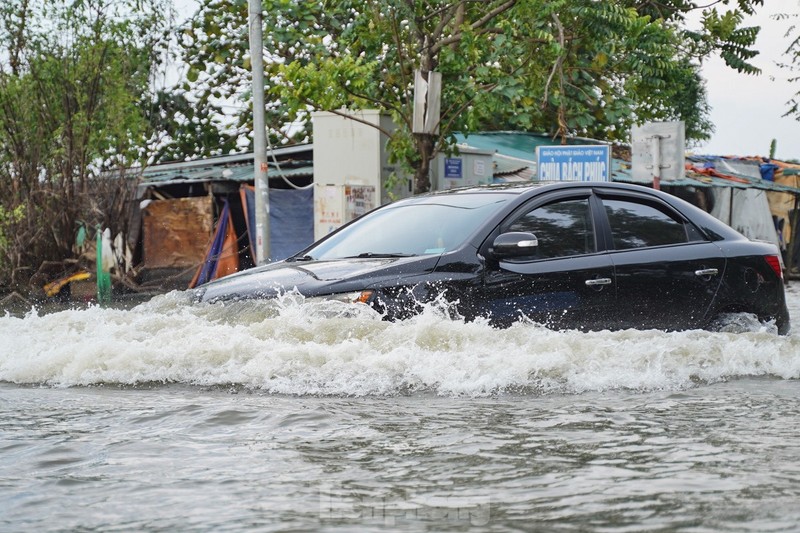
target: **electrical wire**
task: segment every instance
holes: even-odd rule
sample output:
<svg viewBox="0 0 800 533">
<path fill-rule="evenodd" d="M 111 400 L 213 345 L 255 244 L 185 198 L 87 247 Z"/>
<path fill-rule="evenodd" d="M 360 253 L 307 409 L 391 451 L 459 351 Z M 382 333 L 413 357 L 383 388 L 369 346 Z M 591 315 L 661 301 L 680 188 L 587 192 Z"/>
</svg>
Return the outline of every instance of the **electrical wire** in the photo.
<svg viewBox="0 0 800 533">
<path fill-rule="evenodd" d="M 268 152 L 271 156 L 279 175 L 283 180 L 287 184 L 291 187 L 297 190 L 306 190 L 312 188 L 314 184 L 312 179 L 312 183 L 306 186 L 298 186 L 293 183 L 284 175 L 282 170 L 273 150 L 269 135 L 266 135 L 267 142 L 268 148 Z"/>
</svg>

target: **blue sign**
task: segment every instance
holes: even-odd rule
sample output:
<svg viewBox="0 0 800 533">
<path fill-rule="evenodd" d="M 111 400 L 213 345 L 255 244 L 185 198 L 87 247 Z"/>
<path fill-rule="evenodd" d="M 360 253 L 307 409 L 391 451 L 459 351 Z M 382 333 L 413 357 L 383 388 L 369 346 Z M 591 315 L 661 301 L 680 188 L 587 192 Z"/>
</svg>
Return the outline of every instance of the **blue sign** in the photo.
<svg viewBox="0 0 800 533">
<path fill-rule="evenodd" d="M 537 171 L 539 181 L 610 181 L 611 168 L 610 163 L 610 145 L 565 145 L 561 146 L 537 146 Z"/>
<path fill-rule="evenodd" d="M 452 179 L 455 178 L 463 178 L 462 169 L 462 158 L 445 158 L 444 165 L 444 177 Z"/>
</svg>

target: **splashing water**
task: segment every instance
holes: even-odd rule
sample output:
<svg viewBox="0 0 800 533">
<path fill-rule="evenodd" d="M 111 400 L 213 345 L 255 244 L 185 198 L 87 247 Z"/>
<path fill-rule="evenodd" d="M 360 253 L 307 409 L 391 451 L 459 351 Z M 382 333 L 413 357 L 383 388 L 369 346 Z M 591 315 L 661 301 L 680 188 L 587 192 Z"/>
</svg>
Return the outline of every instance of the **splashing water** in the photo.
<svg viewBox="0 0 800 533">
<path fill-rule="evenodd" d="M 800 338 L 797 323 L 800 289 L 792 284 L 787 291 L 794 323 L 794 336 L 778 337 L 773 326 L 740 316 L 731 317 L 716 331 L 665 332 L 629 330 L 613 332 L 553 331 L 535 324 L 523 323 L 497 330 L 484 321 L 468 322 L 450 319 L 447 307 L 441 304 L 427 306 L 419 316 L 400 322 L 387 322 L 369 308 L 332 302 L 308 302 L 294 293 L 277 300 L 193 305 L 187 293 L 172 292 L 128 310 L 95 307 L 44 314 L 32 309 L 24 317 L 0 316 L 0 381 L 53 386 L 124 385 L 167 383 L 243 388 L 291 395 L 392 395 L 430 392 L 442 395 L 484 396 L 508 392 L 528 394 L 573 393 L 619 389 L 644 390 L 678 390 L 740 376 L 774 376 L 785 379 L 800 378 Z"/>
</svg>

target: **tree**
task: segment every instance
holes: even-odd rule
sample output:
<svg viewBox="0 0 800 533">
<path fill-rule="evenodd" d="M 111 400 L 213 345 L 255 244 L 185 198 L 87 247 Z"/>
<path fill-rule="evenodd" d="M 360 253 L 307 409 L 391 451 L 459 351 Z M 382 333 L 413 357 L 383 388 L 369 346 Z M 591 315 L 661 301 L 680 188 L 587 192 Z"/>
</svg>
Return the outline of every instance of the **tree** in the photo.
<svg viewBox="0 0 800 533">
<path fill-rule="evenodd" d="M 791 21 L 792 23 L 786 31 L 786 36 L 788 40 L 788 44 L 784 52 L 788 59 L 785 63 L 778 65 L 792 73 L 800 72 L 800 28 L 797 23 L 800 15 L 786 13 L 782 13 L 775 16 L 778 20 Z M 787 103 L 787 110 L 784 116 L 791 116 L 800 121 L 800 91 L 797 91 Z M 790 83 L 797 84 L 800 80 L 800 75 L 793 75 L 789 79 Z"/>
<path fill-rule="evenodd" d="M 125 180 L 118 180 L 119 191 L 102 199 L 96 192 L 103 171 L 128 166 L 146 159 L 146 139 L 150 136 L 148 120 L 142 109 L 150 105 L 151 80 L 160 60 L 160 41 L 168 23 L 169 5 L 166 0 L 80 0 L 73 2 L 58 0 L 9 0 L 0 7 L 0 41 L 7 53 L 0 58 L 0 207 L 8 216 L 0 217 L 1 249 L 0 282 L 18 282 L 43 260 L 59 260 L 70 256 L 78 221 L 110 227 L 115 234 L 128 221 L 119 211 L 128 208 Z"/>
<path fill-rule="evenodd" d="M 698 8 L 697 3 L 684 0 L 598 2 L 591 0 L 492 0 L 481 2 L 434 0 L 426 2 L 351 0 L 337 2 L 264 0 L 266 65 L 269 78 L 269 112 L 272 137 L 279 140 L 287 122 L 303 122 L 302 135 L 310 135 L 309 111 L 374 108 L 390 113 L 399 126 L 389 140 L 390 155 L 413 171 L 415 193 L 428 190 L 430 165 L 437 152 L 450 150 L 453 132 L 501 129 L 545 131 L 555 136 L 586 135 L 612 139 L 626 139 L 630 125 L 648 120 L 685 119 L 689 138 L 704 139 L 712 131 L 698 62 L 716 50 L 735 68 L 748 72 L 755 30 L 739 28 L 742 12 L 762 3 L 758 0 L 738 0 L 736 8 L 721 14 L 716 9 L 729 3 L 723 0 L 705 7 L 702 30 L 690 32 L 683 27 L 685 13 Z M 214 91 L 223 98 L 247 97 L 249 82 L 246 43 L 246 5 L 228 0 L 207 0 L 194 22 L 183 32 L 191 80 L 202 95 Z M 438 134 L 412 133 L 413 78 L 416 69 L 442 73 L 442 111 Z M 242 113 L 239 124 L 246 125 L 250 115 Z"/>
<path fill-rule="evenodd" d="M 225 114 L 221 107 L 206 99 L 195 100 L 183 90 L 174 87 L 158 90 L 144 109 L 144 115 L 152 133 L 147 142 L 148 163 L 153 164 L 226 154 L 236 151 L 240 130 L 231 127 L 223 122 Z"/>
<path fill-rule="evenodd" d="M 746 15 L 752 15 L 764 4 L 763 0 L 715 0 L 709 1 L 683 0 L 628 0 L 627 5 L 634 8 L 641 15 L 649 16 L 653 20 L 662 20 L 675 26 L 680 34 L 683 51 L 690 57 L 700 61 L 717 52 L 727 65 L 739 72 L 749 74 L 757 74 L 761 71 L 749 61 L 759 53 L 754 47 L 760 27 L 742 26 Z M 687 28 L 687 19 L 689 15 L 697 12 L 701 13 L 699 29 L 691 29 Z"/>
</svg>

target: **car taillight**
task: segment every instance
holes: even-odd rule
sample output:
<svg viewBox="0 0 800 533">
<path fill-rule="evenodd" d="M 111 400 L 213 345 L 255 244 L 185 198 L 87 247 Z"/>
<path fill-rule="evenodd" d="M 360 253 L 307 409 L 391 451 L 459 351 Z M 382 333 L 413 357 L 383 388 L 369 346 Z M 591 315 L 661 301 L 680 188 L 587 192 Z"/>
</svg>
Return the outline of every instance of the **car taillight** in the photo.
<svg viewBox="0 0 800 533">
<path fill-rule="evenodd" d="M 769 266 L 771 267 L 778 277 L 779 279 L 783 279 L 782 261 L 778 255 L 769 255 L 764 257 Z"/>
</svg>

